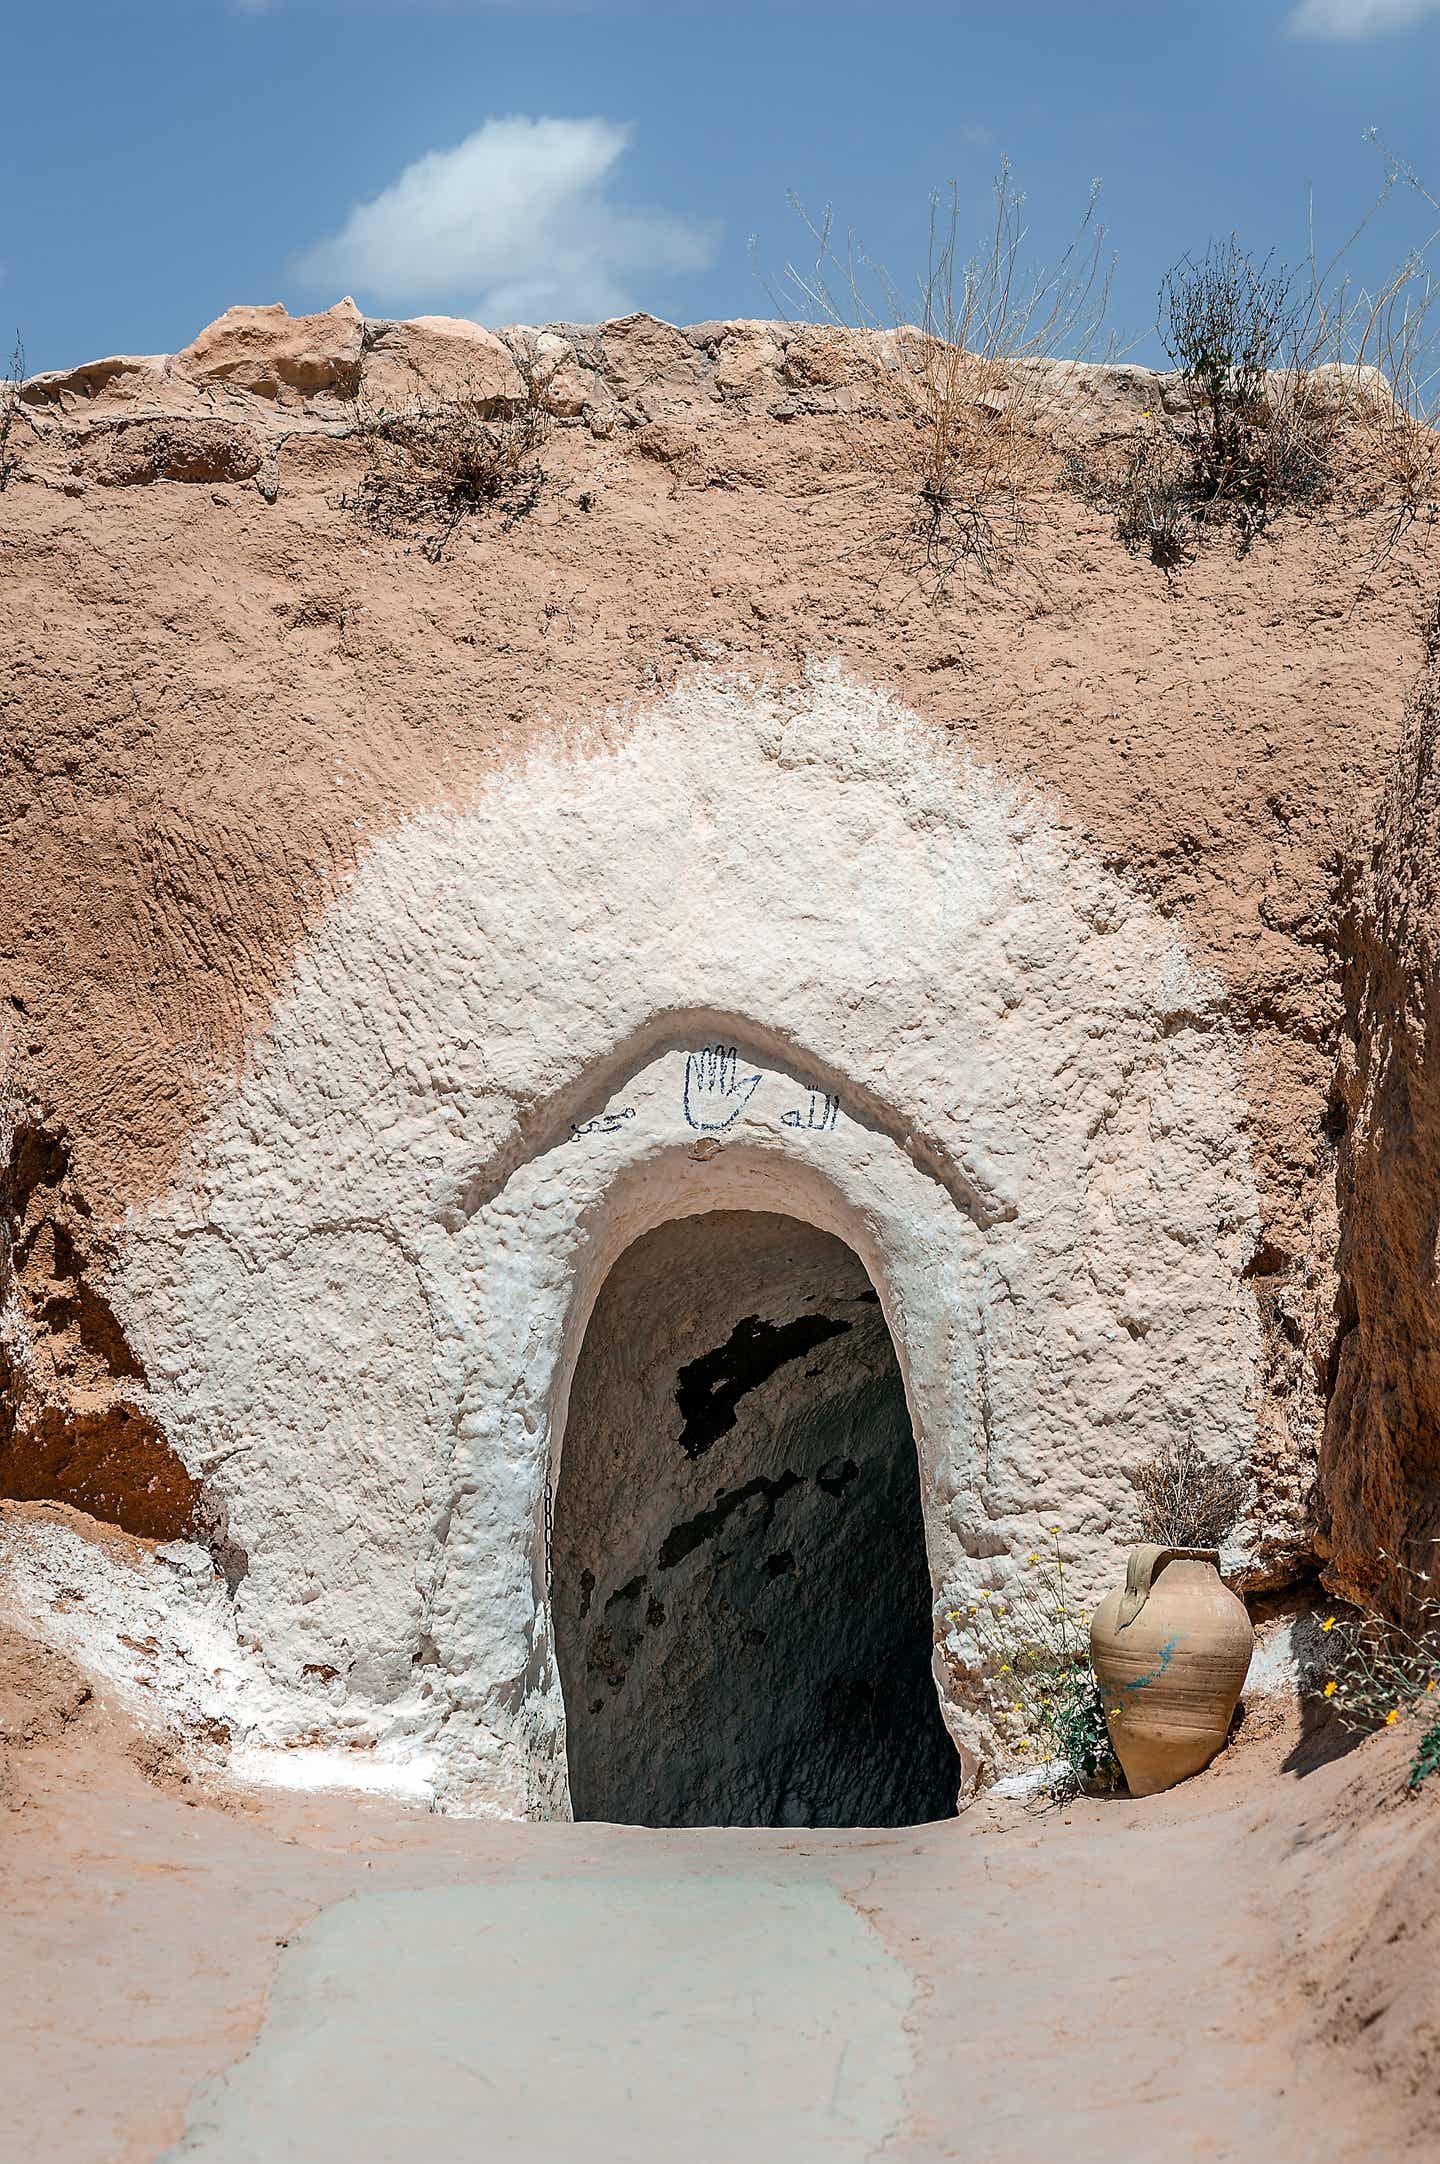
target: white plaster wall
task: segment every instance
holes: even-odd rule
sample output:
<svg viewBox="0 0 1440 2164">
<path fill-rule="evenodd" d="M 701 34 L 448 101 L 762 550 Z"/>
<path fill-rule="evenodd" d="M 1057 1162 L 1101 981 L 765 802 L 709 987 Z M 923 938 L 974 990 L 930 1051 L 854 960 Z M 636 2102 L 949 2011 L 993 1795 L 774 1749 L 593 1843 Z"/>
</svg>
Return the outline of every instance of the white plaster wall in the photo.
<svg viewBox="0 0 1440 2164">
<path fill-rule="evenodd" d="M 938 1628 L 974 1587 L 999 1584 L 1041 1524 L 1060 1524 L 1094 1591 L 1114 1572 L 1131 1517 L 1126 1468 L 1189 1423 L 1213 1453 L 1242 1460 L 1251 1446 L 1258 1325 L 1241 1273 L 1256 1227 L 1240 1099 L 1218 1001 L 1167 928 L 1016 785 L 965 762 L 886 696 L 824 667 L 784 692 L 709 677 L 531 758 L 455 810 L 414 819 L 376 844 L 305 948 L 244 1075 L 199 1132 L 171 1192 L 128 1226 L 114 1296 L 185 1462 L 205 1479 L 248 1566 L 234 1596 L 241 1635 L 315 1705 L 315 1732 L 359 1698 L 440 1760 L 453 1802 L 479 1808 L 564 1811 L 563 1710 L 549 1649 L 544 1528 L 570 1373 L 598 1284 L 627 1242 L 669 1215 L 716 1207 L 790 1210 L 846 1238 L 872 1272 L 901 1358 L 920 1447 Z M 697 1130 L 684 1113 L 687 1055 L 720 1042 L 760 1081 L 724 1131 Z M 956 1738 L 983 1754 L 984 1725 L 958 1700 L 945 1708 Z M 833 1124 L 808 1123 L 811 1086 L 840 1100 Z"/>
</svg>

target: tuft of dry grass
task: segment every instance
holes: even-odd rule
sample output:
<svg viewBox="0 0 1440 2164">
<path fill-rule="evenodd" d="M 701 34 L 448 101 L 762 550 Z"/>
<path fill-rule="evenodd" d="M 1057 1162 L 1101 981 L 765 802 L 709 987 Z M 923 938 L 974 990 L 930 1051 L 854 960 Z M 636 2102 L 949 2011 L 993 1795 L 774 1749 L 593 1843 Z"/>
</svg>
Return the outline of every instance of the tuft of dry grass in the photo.
<svg viewBox="0 0 1440 2164">
<path fill-rule="evenodd" d="M 1371 439 L 1385 468 L 1399 488 L 1404 505 L 1415 509 L 1440 497 L 1440 377 L 1440 316 L 1436 310 L 1438 287 L 1429 267 L 1429 252 L 1440 239 L 1439 224 L 1410 253 L 1405 262 L 1367 307 L 1359 334 L 1351 340 L 1356 369 L 1377 368 L 1389 386 L 1390 400 L 1366 398 L 1359 407 L 1362 421 L 1380 425 Z M 1393 190 L 1405 188 L 1439 218 L 1440 202 L 1408 161 L 1386 150 L 1387 172 L 1382 202 Z M 1370 138 L 1382 149 L 1376 132 Z"/>
<path fill-rule="evenodd" d="M 1418 269 L 1397 280 L 1377 304 L 1365 347 L 1374 357 L 1365 364 L 1378 370 L 1384 382 L 1360 385 L 1348 403 L 1358 437 L 1366 447 L 1366 463 L 1379 475 L 1382 499 L 1396 504 L 1406 525 L 1423 512 L 1434 518 L 1440 508 L 1440 415 L 1431 389 L 1434 379 L 1421 365 L 1432 332 L 1428 317 L 1437 291 L 1428 274 Z"/>
<path fill-rule="evenodd" d="M 1076 236 L 1052 269 L 1027 267 L 1024 198 L 1003 163 L 994 181 L 993 216 L 976 252 L 961 251 L 961 198 L 957 186 L 931 199 L 928 253 L 913 312 L 853 238 L 838 243 L 830 211 L 817 223 L 791 198 L 815 245 L 814 263 L 803 271 L 788 263 L 775 298 L 782 314 L 799 314 L 874 336 L 893 361 L 902 422 L 898 452 L 868 435 L 859 444 L 879 483 L 909 498 L 902 524 L 889 534 L 907 568 L 938 598 L 965 567 L 991 578 L 1006 570 L 1027 533 L 1026 502 L 1052 463 L 1037 422 L 1057 393 L 1056 371 L 1084 356 L 1100 333 L 1108 308 L 1110 272 L 1093 188 Z"/>
<path fill-rule="evenodd" d="M 451 395 L 434 399 L 417 398 L 397 411 L 359 412 L 354 429 L 369 445 L 370 461 L 357 491 L 343 500 L 365 524 L 386 535 L 414 534 L 427 561 L 438 564 L 459 528 L 474 516 L 498 513 L 507 529 L 536 507 L 545 479 L 540 454 L 555 420 L 533 360 L 523 348 L 512 345 L 511 354 L 522 387 L 519 400 L 502 403 L 468 383 Z"/>
<path fill-rule="evenodd" d="M 1241 1472 L 1207 1458 L 1191 1436 L 1174 1439 L 1130 1476 L 1137 1493 L 1140 1531 L 1144 1540 L 1168 1547 L 1218 1548 L 1236 1524 L 1246 1500 L 1249 1484 Z"/>
<path fill-rule="evenodd" d="M 1429 266 L 1428 253 L 1440 236 L 1438 225 L 1373 297 L 1365 297 L 1354 311 L 1340 371 L 1346 382 L 1346 410 L 1359 445 L 1363 468 L 1374 477 L 1377 502 L 1394 508 L 1395 522 L 1385 552 L 1418 516 L 1440 517 L 1440 331 L 1439 288 Z M 1406 188 L 1439 216 L 1440 203 L 1408 162 L 1387 152 L 1387 176 L 1381 202 L 1395 189 Z"/>
<path fill-rule="evenodd" d="M 1146 416 L 1123 463 L 1069 456 L 1062 470 L 1062 481 L 1086 502 L 1113 515 L 1116 535 L 1131 551 L 1145 550 L 1169 578 L 1192 553 L 1193 517 L 1187 454 L 1165 425 Z"/>
</svg>

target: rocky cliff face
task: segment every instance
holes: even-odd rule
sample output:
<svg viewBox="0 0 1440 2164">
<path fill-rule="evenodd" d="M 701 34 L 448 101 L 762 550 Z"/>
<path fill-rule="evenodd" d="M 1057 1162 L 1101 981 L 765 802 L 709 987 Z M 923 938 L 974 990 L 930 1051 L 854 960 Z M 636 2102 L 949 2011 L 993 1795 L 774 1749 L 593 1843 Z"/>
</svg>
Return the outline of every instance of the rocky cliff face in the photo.
<svg viewBox="0 0 1440 2164">
<path fill-rule="evenodd" d="M 0 1164 L 0 1492 L 21 1501 L 62 1497 L 81 1510 L 146 1537 L 168 1539 L 203 1527 L 199 1493 L 150 1410 L 145 1373 L 102 1289 L 114 1248 L 103 1227 L 97 1226 L 71 1173 L 68 1139 L 34 1104 L 14 1100 L 1 1110 L 8 1160 Z"/>
<path fill-rule="evenodd" d="M 282 1612 L 286 1685 L 311 1692 L 322 1729 L 348 1689 L 399 1704 L 435 1663 L 434 1615 L 474 1622 L 444 1555 L 485 1549 L 485 1507 L 448 1484 L 485 1409 L 464 1397 L 485 1362 L 481 1320 L 429 1251 L 494 1218 L 486 1266 L 517 1373 L 535 1371 L 526 1317 L 564 1314 L 563 1271 L 538 1260 L 523 1301 L 509 1280 L 507 1193 L 535 1184 L 530 1225 L 555 1228 L 544 1172 L 568 1128 L 629 1117 L 622 1088 L 652 1058 L 719 1031 L 843 1106 L 848 1148 L 899 1152 L 904 1176 L 965 1216 L 975 1277 L 942 1344 L 926 1323 L 923 1263 L 860 1191 L 841 1231 L 915 1287 L 911 1320 L 965 1416 L 934 1430 L 986 1475 L 927 1497 L 932 1539 L 977 1583 L 1049 1486 L 1099 1571 L 1127 1533 L 1128 1469 L 1177 1419 L 1255 1474 L 1244 1567 L 1278 1583 L 1315 1558 L 1317 1458 L 1333 1388 L 1320 1532 L 1340 1583 L 1379 1537 L 1423 1539 L 1427 1370 L 1389 1379 L 1427 1285 L 1421 908 L 1404 899 L 1428 861 L 1428 763 L 1394 791 L 1342 991 L 1343 867 L 1374 816 L 1413 666 L 1429 538 L 1392 533 L 1353 475 L 1324 514 L 1286 519 L 1243 556 L 1221 541 L 1168 574 L 1122 547 L 1064 463 L 1172 424 L 1175 383 L 1133 368 L 1059 371 L 1048 387 L 1023 533 L 938 592 L 905 544 L 914 510 L 914 412 L 897 398 L 894 342 L 752 321 L 677 328 L 641 318 L 502 336 L 452 321 L 235 309 L 176 356 L 114 358 L 25 384 L 11 434 L 19 469 L 0 496 L 0 574 L 12 634 L 6 681 L 0 940 L 13 1105 L 0 1459 L 11 1493 L 50 1494 L 157 1538 L 203 1538 L 267 1656 Z M 434 416 L 457 398 L 515 453 L 451 523 L 416 510 L 390 415 Z M 487 1688 L 508 1721 L 548 1659 L 521 1531 L 508 1521 Z M 551 1410 L 514 1389 L 500 1463 L 540 1462 Z M 753 1146 L 788 1164 L 802 1140 L 776 1105 Z M 712 1207 L 768 1208 L 710 1166 Z M 1336 1113 L 1335 1062 L 1346 1026 L 1356 1049 Z"/>
<path fill-rule="evenodd" d="M 1337 1076 L 1336 1125 L 1343 1128 L 1338 1177 L 1340 1237 L 1336 1348 L 1322 1467 L 1320 1541 L 1330 1583 L 1340 1591 L 1405 1612 L 1419 1589 L 1414 1577 L 1440 1588 L 1440 1110 L 1440 614 L 1433 613 L 1426 630 L 1426 665 L 1412 693 L 1395 767 L 1381 803 L 1373 850 L 1357 871 L 1346 914 L 1346 1034 Z"/>
</svg>

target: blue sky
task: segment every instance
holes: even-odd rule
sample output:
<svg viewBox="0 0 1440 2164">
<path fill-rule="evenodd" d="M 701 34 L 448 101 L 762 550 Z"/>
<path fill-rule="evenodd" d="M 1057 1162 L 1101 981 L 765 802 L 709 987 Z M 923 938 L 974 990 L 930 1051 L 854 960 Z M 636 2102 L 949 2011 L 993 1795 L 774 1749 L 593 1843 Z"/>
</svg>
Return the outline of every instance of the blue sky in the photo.
<svg viewBox="0 0 1440 2164">
<path fill-rule="evenodd" d="M 1132 334 L 1152 321 L 1158 277 L 1175 257 L 1235 228 L 1252 247 L 1303 254 L 1311 186 L 1322 244 L 1341 236 L 1377 192 L 1384 166 L 1361 132 L 1372 125 L 1440 190 L 1440 0 L 1164 0 L 974 5 L 790 0 L 276 0 L 74 0 L 27 11 L 23 54 L 0 136 L 0 333 L 22 332 L 31 370 L 117 351 L 174 351 L 231 302 L 283 299 L 292 310 L 325 305 L 349 289 L 370 314 L 463 313 L 489 320 L 584 319 L 634 306 L 680 321 L 774 312 L 750 257 L 775 270 L 804 245 L 786 196 L 835 209 L 902 284 L 923 258 L 929 191 L 956 180 L 980 227 L 993 165 L 1006 154 L 1025 190 L 1036 251 L 1063 246 L 1096 175 L 1118 263 L 1114 316 Z M 1414 197 L 1392 205 L 1360 246 L 1356 267 L 1373 280 L 1429 231 Z"/>
</svg>

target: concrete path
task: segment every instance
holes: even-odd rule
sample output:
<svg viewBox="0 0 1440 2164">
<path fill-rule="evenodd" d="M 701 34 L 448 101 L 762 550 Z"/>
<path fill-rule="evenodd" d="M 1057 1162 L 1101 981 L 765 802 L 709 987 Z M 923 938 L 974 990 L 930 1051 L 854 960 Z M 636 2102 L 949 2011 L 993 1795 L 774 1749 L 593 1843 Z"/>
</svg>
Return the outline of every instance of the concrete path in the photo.
<svg viewBox="0 0 1440 2164">
<path fill-rule="evenodd" d="M 357 1896 L 328 1909 L 282 1953 L 263 2028 L 250 2055 L 202 2093 L 176 2157 L 212 2164 L 459 2164 L 565 2164 L 670 2158 L 705 2164 L 766 2157 L 798 2164 L 865 2164 L 900 2125 L 912 2055 L 904 2025 L 912 1979 L 835 1886 L 736 1872 L 715 1879 L 555 1879 L 520 1873 L 504 1883 Z"/>
<path fill-rule="evenodd" d="M 1395 1942 L 1423 1912 L 1426 1813 L 1399 1807 L 1404 1738 L 1371 1779 L 1345 1758 L 1300 1780 L 1282 1771 L 1286 1740 L 1261 1741 L 1167 1798 L 1085 1800 L 1062 1812 L 983 1802 L 958 1821 L 887 1831 L 641 1829 L 450 1820 L 344 1795 L 215 1795 L 141 1777 L 128 1738 L 96 1723 L 31 1752 L 6 1817 L 0 1975 L 21 1979 L 0 2029 L 0 2155 L 55 2164 L 560 2164 L 1128 2164 L 1433 2164 L 1436 2143 L 1402 2131 L 1427 2060 L 1427 1984 Z"/>
</svg>

